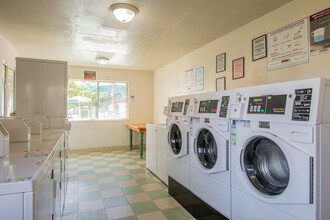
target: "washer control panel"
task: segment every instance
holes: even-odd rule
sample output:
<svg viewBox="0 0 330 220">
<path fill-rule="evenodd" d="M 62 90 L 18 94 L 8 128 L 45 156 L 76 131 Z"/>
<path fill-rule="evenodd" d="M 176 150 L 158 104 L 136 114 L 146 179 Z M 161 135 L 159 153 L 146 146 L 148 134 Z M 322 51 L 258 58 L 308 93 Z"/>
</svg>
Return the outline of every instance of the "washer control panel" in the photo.
<svg viewBox="0 0 330 220">
<path fill-rule="evenodd" d="M 183 106 L 183 102 L 173 102 L 172 105 L 171 112 L 182 112 Z"/>
<path fill-rule="evenodd" d="M 249 100 L 247 113 L 250 114 L 285 114 L 286 105 L 286 101 L 287 95 L 267 95 L 269 96 L 249 97 Z"/>
<path fill-rule="evenodd" d="M 216 100 L 203 100 L 205 101 L 200 101 L 199 107 L 199 111 L 197 112 L 202 113 L 216 113 L 217 111 L 218 102 L 220 101 Z"/>
</svg>

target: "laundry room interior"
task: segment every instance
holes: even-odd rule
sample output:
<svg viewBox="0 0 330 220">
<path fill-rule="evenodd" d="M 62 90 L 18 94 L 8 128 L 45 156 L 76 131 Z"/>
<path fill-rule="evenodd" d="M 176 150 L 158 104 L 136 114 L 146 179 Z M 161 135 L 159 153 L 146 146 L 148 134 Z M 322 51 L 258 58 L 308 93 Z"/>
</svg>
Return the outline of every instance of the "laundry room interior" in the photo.
<svg viewBox="0 0 330 220">
<path fill-rule="evenodd" d="M 44 220 L 57 219 L 69 220 L 84 219 L 137 219 L 142 220 L 157 219 L 180 220 L 196 219 L 271 220 L 328 220 L 330 215 L 330 175 L 329 171 L 330 161 L 329 134 L 330 128 L 330 3 L 325 0 L 229 1 L 217 0 L 165 0 L 159 1 L 121 0 L 82 1 L 0 0 L 0 60 L 2 67 L 0 85 L 0 219 Z"/>
</svg>

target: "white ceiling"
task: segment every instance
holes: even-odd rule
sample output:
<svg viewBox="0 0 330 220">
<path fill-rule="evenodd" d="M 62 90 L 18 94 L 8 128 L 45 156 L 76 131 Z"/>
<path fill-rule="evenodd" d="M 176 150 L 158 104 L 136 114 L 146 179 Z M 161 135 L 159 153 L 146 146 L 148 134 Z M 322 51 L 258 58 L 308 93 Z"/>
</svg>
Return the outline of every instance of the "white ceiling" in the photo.
<svg viewBox="0 0 330 220">
<path fill-rule="evenodd" d="M 125 0 L 121 1 L 117 0 L 0 0 L 0 33 L 25 57 L 29 57 L 62 60 L 68 60 L 70 65 L 97 66 L 95 57 L 100 56 L 110 57 L 110 62 L 104 67 L 141 70 L 154 70 L 214 40 L 291 1 L 292 0 Z M 139 9 L 139 13 L 131 23 L 119 23 L 109 11 L 109 6 L 120 2 L 126 2 L 134 5 Z"/>
</svg>

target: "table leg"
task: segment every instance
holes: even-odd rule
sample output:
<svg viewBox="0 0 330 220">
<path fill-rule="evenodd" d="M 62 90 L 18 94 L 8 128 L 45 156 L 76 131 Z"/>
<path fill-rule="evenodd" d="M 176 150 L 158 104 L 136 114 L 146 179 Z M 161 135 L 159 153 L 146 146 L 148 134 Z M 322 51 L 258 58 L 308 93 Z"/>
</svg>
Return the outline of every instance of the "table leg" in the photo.
<svg viewBox="0 0 330 220">
<path fill-rule="evenodd" d="M 143 154 L 143 138 L 144 132 L 140 132 L 140 158 L 142 158 Z"/>
<path fill-rule="evenodd" d="M 132 129 L 129 129 L 130 141 L 130 149 L 131 151 L 133 146 L 132 142 L 133 138 L 132 133 Z"/>
</svg>

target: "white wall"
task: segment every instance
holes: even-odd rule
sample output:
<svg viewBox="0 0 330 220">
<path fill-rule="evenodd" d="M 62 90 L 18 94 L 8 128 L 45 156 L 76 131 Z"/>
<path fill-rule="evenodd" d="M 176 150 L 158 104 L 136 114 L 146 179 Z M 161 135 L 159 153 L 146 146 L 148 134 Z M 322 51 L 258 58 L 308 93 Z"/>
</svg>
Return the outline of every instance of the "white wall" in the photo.
<svg viewBox="0 0 330 220">
<path fill-rule="evenodd" d="M 15 58 L 19 56 L 20 56 L 20 54 L 4 37 L 0 35 L 0 60 L 1 66 L 0 81 L 0 85 L 4 84 L 3 83 L 2 74 L 2 65 L 6 65 L 13 69 L 15 69 L 16 63 Z M 3 93 L 2 95 L 2 90 L 1 88 L 0 90 L 0 115 L 2 115 L 2 99 Z"/>
<path fill-rule="evenodd" d="M 258 61 L 252 62 L 252 58 L 251 43 L 252 39 L 293 22 L 313 14 L 329 7 L 329 0 L 295 0 L 290 3 L 218 39 L 155 71 L 154 74 L 154 123 L 165 123 L 165 116 L 162 115 L 163 107 L 167 105 L 167 99 L 171 96 L 181 95 L 178 91 L 178 76 L 188 69 L 204 66 L 204 92 L 215 91 L 215 82 L 216 78 L 226 76 L 227 89 L 270 83 L 322 76 L 330 78 L 330 53 L 310 57 L 310 63 L 268 72 L 267 71 L 267 58 Z M 232 60 L 243 56 L 245 57 L 245 78 L 232 81 Z M 226 65 L 226 71 L 221 73 L 216 73 L 215 68 L 215 59 L 217 55 L 226 51 L 227 58 Z"/>
<path fill-rule="evenodd" d="M 71 133 L 69 139 L 70 149 L 80 149 L 104 147 L 129 146 L 129 132 L 125 124 L 129 122 L 137 123 L 142 122 L 152 123 L 153 117 L 153 73 L 148 71 L 143 71 L 121 70 L 117 69 L 70 66 L 69 69 L 69 79 L 83 79 L 84 71 L 96 71 L 97 80 L 107 80 L 123 82 L 128 82 L 129 88 L 129 92 L 128 96 L 135 95 L 135 103 L 129 103 L 129 120 L 107 121 L 99 121 L 95 120 L 83 121 L 73 121 Z M 134 144 L 139 144 L 139 135 L 135 132 L 133 138 Z"/>
</svg>

